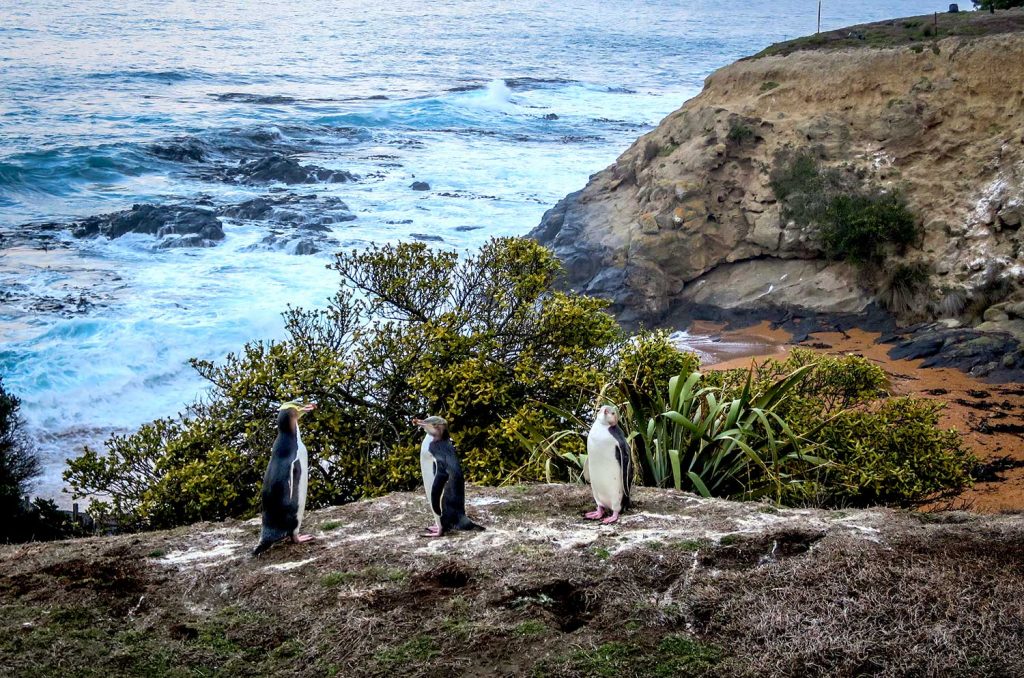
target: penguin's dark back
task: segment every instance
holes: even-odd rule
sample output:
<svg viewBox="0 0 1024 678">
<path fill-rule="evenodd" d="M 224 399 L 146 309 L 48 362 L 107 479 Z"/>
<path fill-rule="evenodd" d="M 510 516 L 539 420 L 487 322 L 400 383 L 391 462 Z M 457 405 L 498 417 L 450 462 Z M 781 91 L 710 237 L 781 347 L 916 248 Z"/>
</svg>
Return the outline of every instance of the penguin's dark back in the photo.
<svg viewBox="0 0 1024 678">
<path fill-rule="evenodd" d="M 294 529 L 297 524 L 298 507 L 292 500 L 289 490 L 291 481 L 292 467 L 298 448 L 298 439 L 296 435 L 286 430 L 280 430 L 274 443 L 270 460 L 265 475 L 261 494 L 262 504 L 262 513 L 264 526 L 271 526 L 288 531 Z"/>
</svg>

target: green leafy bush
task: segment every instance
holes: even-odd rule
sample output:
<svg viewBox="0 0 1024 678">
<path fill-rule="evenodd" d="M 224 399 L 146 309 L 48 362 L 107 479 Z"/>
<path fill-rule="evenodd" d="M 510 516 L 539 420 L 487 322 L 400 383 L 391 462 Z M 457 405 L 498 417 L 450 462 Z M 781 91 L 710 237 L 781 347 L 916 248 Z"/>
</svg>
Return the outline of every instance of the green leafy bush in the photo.
<svg viewBox="0 0 1024 678">
<path fill-rule="evenodd" d="M 941 493 L 959 490 L 971 483 L 970 471 L 978 461 L 964 446 L 961 438 L 955 429 L 942 430 L 938 423 L 941 404 L 928 400 L 913 398 L 895 398 L 880 401 L 866 408 L 842 412 L 823 429 L 819 436 L 823 456 L 827 456 L 833 464 L 822 469 L 813 489 L 815 503 L 835 506 L 842 505 L 863 506 L 877 504 L 903 505 L 920 501 Z"/>
<path fill-rule="evenodd" d="M 939 403 L 911 398 L 888 398 L 888 378 L 880 368 L 861 356 L 827 356 L 803 349 L 794 349 L 785 360 L 767 360 L 748 369 L 682 373 L 669 380 L 666 398 L 656 391 L 635 388 L 627 381 L 601 393 L 606 401 L 621 406 L 622 424 L 632 442 L 638 480 L 648 486 L 685 488 L 702 494 L 738 498 L 770 497 L 784 504 L 830 506 L 883 504 L 908 505 L 970 485 L 970 473 L 976 461 L 954 429 L 942 430 L 938 423 Z M 585 460 L 584 436 L 590 422 L 580 419 L 569 428 L 530 442 L 537 456 L 557 459 L 580 468 Z"/>
<path fill-rule="evenodd" d="M 776 158 L 769 180 L 776 196 L 784 206 L 783 214 L 799 224 L 817 227 L 824 253 L 831 258 L 862 263 L 883 260 L 888 247 L 904 248 L 917 240 L 920 230 L 915 217 L 898 191 L 885 191 L 876 186 L 865 185 L 855 174 L 821 166 L 819 159 L 811 150 L 783 151 Z"/>
<path fill-rule="evenodd" d="M 748 125 L 738 121 L 733 121 L 727 134 L 727 139 L 739 145 L 751 140 L 755 137 L 755 131 Z"/>
<path fill-rule="evenodd" d="M 864 506 L 876 504 L 910 505 L 940 493 L 959 490 L 971 484 L 971 471 L 978 460 L 966 449 L 958 431 L 939 428 L 940 403 L 916 398 L 889 398 L 887 377 L 882 369 L 861 356 L 824 356 L 805 349 L 794 349 L 785 361 L 770 360 L 756 367 L 753 390 L 758 393 L 781 376 L 813 363 L 816 367 L 777 411 L 814 455 L 828 462 L 802 477 L 802 482 L 785 485 L 783 503 L 826 506 Z M 734 392 L 744 377 L 744 370 L 733 370 L 719 376 Z"/>
<path fill-rule="evenodd" d="M 164 527 L 206 519 L 251 515 L 258 506 L 259 488 L 275 432 L 276 404 L 300 396 L 317 401 L 318 408 L 302 420 L 302 436 L 311 458 L 310 507 L 414 487 L 419 481 L 418 452 L 421 436 L 409 422 L 412 417 L 437 412 L 449 420 L 468 481 L 495 484 L 511 476 L 534 478 L 540 473 L 519 441 L 525 430 L 554 431 L 559 417 L 537 403 L 550 403 L 580 416 L 589 416 L 594 394 L 615 374 L 627 372 L 642 380 L 658 379 L 686 362 L 662 334 L 646 334 L 629 343 L 602 301 L 552 290 L 560 266 L 550 251 L 526 239 L 496 239 L 466 258 L 413 243 L 339 254 L 332 265 L 343 281 L 327 308 L 315 310 L 289 309 L 285 314 L 286 340 L 251 343 L 219 364 L 195 360 L 195 369 L 213 385 L 209 397 L 192 405 L 181 418 L 153 422 L 133 434 L 108 440 L 105 454 L 92 449 L 70 462 L 65 478 L 74 493 L 100 496 L 92 507 L 130 528 Z"/>
</svg>

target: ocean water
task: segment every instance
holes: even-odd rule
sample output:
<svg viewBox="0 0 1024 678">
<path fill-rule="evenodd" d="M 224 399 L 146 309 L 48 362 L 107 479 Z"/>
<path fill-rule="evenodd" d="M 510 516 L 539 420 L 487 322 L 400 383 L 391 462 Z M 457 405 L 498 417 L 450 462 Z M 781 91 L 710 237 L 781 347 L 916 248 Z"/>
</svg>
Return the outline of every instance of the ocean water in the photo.
<svg viewBox="0 0 1024 678">
<path fill-rule="evenodd" d="M 0 6 L 0 370 L 5 386 L 23 399 L 23 412 L 46 466 L 36 491 L 65 503 L 60 476 L 65 458 L 153 418 L 173 415 L 205 389 L 186 361 L 191 357 L 218 359 L 249 340 L 281 337 L 285 305 L 321 306 L 338 283 L 326 266 L 332 249 L 426 238 L 432 246 L 471 250 L 492 236 L 526 234 L 545 210 L 616 158 L 631 142 L 696 93 L 709 72 L 776 41 L 814 32 L 817 4 L 814 0 L 488 1 L 368 3 L 349 0 L 296 0 L 284 3 L 135 0 L 123 4 L 76 0 L 5 0 Z M 135 203 L 201 205 L 211 210 L 286 192 L 282 185 L 223 182 L 217 172 L 273 154 L 357 175 L 356 182 L 288 186 L 298 218 L 318 218 L 345 203 L 354 219 L 329 223 L 318 254 L 296 255 L 294 243 L 265 242 L 281 225 L 258 219 L 222 219 L 226 238 L 214 247 L 162 249 L 151 235 L 76 240 L 59 224 L 129 208 Z M 917 1 L 850 0 L 824 3 L 822 28 L 945 9 L 946 3 Z M 430 191 L 412 191 L 412 181 L 428 181 Z"/>
</svg>

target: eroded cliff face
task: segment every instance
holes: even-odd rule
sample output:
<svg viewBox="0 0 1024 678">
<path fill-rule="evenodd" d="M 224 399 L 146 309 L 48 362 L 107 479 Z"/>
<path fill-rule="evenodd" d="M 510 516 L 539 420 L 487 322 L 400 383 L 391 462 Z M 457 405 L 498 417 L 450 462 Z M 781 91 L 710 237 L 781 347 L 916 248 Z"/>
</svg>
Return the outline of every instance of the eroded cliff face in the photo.
<svg viewBox="0 0 1024 678">
<path fill-rule="evenodd" d="M 703 91 L 629 148 L 613 165 L 593 176 L 583 191 L 569 195 L 548 212 L 532 236 L 554 248 L 565 262 L 572 287 L 614 300 L 613 308 L 624 321 L 658 322 L 673 314 L 764 311 L 857 314 L 873 309 L 884 272 L 825 259 L 814 225 L 800 226 L 785 217 L 768 178 L 780 150 L 811 150 L 827 165 L 860 175 L 866 183 L 902 190 L 923 229 L 920 241 L 902 253 L 892 252 L 883 268 L 923 263 L 928 274 L 914 308 L 916 316 L 1024 335 L 1024 77 L 1024 32 L 975 38 L 953 37 L 914 47 L 804 51 L 737 62 L 709 76 Z"/>
</svg>

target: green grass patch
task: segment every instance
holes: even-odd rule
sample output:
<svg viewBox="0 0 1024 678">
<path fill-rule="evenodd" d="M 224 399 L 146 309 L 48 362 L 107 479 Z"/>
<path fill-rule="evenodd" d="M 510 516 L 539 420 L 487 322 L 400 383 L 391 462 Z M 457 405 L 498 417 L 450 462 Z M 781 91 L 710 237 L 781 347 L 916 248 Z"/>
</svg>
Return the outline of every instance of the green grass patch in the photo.
<svg viewBox="0 0 1024 678">
<path fill-rule="evenodd" d="M 779 82 L 771 81 L 766 81 L 761 84 L 760 89 L 761 92 L 767 92 L 772 90 L 780 86 Z"/>
<path fill-rule="evenodd" d="M 657 663 L 654 669 L 654 674 L 658 676 L 681 676 L 708 670 L 720 662 L 722 658 L 722 651 L 715 646 L 707 645 L 683 636 L 671 635 L 662 639 L 657 650 Z"/>
<path fill-rule="evenodd" d="M 672 548 L 687 552 L 695 552 L 708 545 L 707 541 L 699 540 L 684 540 L 670 543 Z"/>
<path fill-rule="evenodd" d="M 528 637 L 543 635 L 548 631 L 547 625 L 543 622 L 539 620 L 526 620 L 515 627 L 514 631 L 517 636 Z"/>
<path fill-rule="evenodd" d="M 359 576 L 356 572 L 342 571 L 335 571 L 322 576 L 320 580 L 321 586 L 325 588 L 332 588 L 349 583 L 357 579 Z"/>
<path fill-rule="evenodd" d="M 325 522 L 319 527 L 323 531 L 331 531 L 335 530 L 339 528 L 343 525 L 343 522 L 338 520 L 330 520 Z"/>
<path fill-rule="evenodd" d="M 377 651 L 373 656 L 375 661 L 386 668 L 393 669 L 417 663 L 426 662 L 441 654 L 431 637 L 424 635 L 419 635 L 401 644 Z"/>
</svg>

